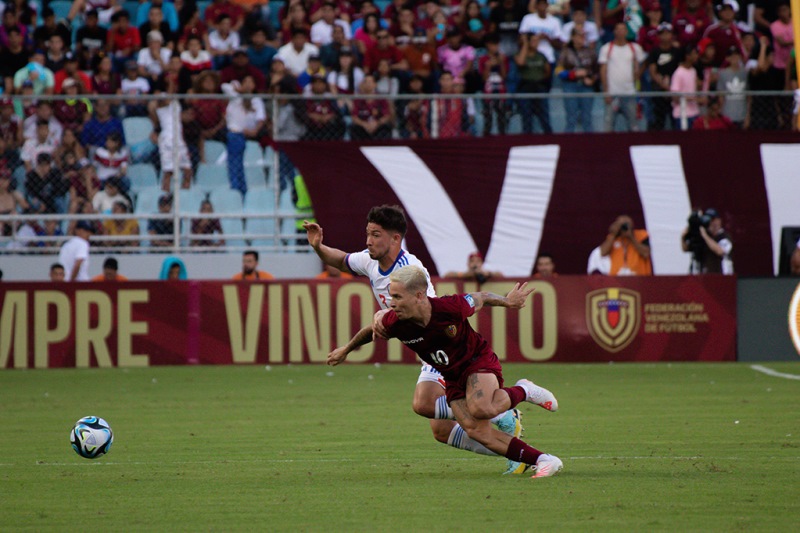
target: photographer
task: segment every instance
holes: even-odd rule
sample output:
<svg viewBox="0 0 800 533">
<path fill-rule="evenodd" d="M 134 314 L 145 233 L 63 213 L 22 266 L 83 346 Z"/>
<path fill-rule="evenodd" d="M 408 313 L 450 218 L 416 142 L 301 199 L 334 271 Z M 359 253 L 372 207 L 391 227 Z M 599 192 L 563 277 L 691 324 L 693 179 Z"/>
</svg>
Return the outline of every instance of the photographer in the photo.
<svg viewBox="0 0 800 533">
<path fill-rule="evenodd" d="M 461 272 L 449 272 L 443 277 L 467 280 L 473 280 L 481 284 L 493 278 L 503 277 L 501 273 L 488 271 L 483 268 L 484 260 L 482 254 L 477 251 L 472 253 L 468 257 L 468 266 L 467 271 Z"/>
<path fill-rule="evenodd" d="M 699 211 L 691 214 L 688 220 L 688 226 L 683 232 L 681 238 L 682 250 L 693 253 L 690 268 L 690 274 L 701 274 L 712 273 L 733 274 L 732 241 L 729 235 L 722 227 L 722 220 L 717 211 L 710 207 L 703 213 Z"/>
<path fill-rule="evenodd" d="M 652 275 L 652 266 L 650 258 L 650 252 L 649 237 L 647 231 L 634 229 L 633 219 L 627 215 L 620 215 L 610 226 L 606 238 L 600 246 L 600 253 L 603 258 L 609 257 L 611 265 L 609 275 Z"/>
</svg>

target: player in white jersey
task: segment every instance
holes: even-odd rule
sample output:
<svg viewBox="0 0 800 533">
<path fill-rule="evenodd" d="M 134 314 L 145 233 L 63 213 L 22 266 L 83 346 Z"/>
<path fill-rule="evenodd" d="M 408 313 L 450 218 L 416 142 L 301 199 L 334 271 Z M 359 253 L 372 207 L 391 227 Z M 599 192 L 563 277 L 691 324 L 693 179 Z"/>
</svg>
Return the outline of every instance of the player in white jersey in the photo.
<svg viewBox="0 0 800 533">
<path fill-rule="evenodd" d="M 372 208 L 367 217 L 367 249 L 361 252 L 349 253 L 324 245 L 322 228 L 318 224 L 305 221 L 303 226 L 306 230 L 309 243 L 324 263 L 344 271 L 368 277 L 376 299 L 382 310 L 388 309 L 391 302 L 389 291 L 389 277 L 394 270 L 406 265 L 414 265 L 423 269 L 428 280 L 427 295 L 436 296 L 428 272 L 417 258 L 402 248 L 401 244 L 406 232 L 407 224 L 402 207 L 385 205 Z M 488 455 L 496 455 L 481 444 L 469 438 L 461 427 L 455 422 L 452 411 L 446 401 L 443 377 L 431 365 L 423 364 L 416 386 L 413 401 L 413 409 L 417 414 L 430 419 L 430 424 L 435 440 L 454 447 Z M 515 409 L 497 416 L 492 421 L 503 431 L 518 437 L 522 430 L 519 411 Z M 525 465 L 509 460 L 507 473 L 522 473 Z"/>
</svg>

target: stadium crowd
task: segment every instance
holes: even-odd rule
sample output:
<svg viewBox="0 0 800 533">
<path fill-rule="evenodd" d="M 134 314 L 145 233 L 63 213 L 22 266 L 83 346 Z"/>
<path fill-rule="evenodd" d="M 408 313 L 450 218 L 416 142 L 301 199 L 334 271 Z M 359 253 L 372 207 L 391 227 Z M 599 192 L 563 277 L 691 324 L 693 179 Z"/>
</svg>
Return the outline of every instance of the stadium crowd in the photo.
<svg viewBox="0 0 800 533">
<path fill-rule="evenodd" d="M 507 133 L 511 117 L 519 113 L 523 132 L 553 132 L 547 95 L 556 87 L 573 98 L 563 98 L 567 131 L 593 131 L 593 106 L 603 105 L 604 129 L 714 129 L 796 129 L 796 106 L 790 97 L 770 94 L 745 96 L 741 92 L 797 90 L 790 8 L 784 0 L 627 0 L 359 0 L 216 0 L 211 1 L 9 0 L 0 4 L 0 74 L 3 80 L 0 108 L 0 213 L 134 213 L 127 168 L 136 161 L 153 165 L 166 192 L 176 171 L 182 188 L 190 188 L 199 164 L 207 161 L 205 144 L 213 140 L 227 149 L 226 167 L 230 188 L 247 194 L 244 156 L 249 142 L 264 147 L 277 140 L 428 138 L 436 121 L 438 138 L 477 135 L 476 112 L 482 114 L 483 135 Z M 475 93 L 536 95 L 532 98 L 475 100 L 467 97 L 434 100 L 342 99 L 342 95 L 458 95 Z M 140 230 L 135 218 L 92 222 L 98 235 L 137 235 Z M 136 147 L 126 141 L 123 120 L 133 117 L 151 121 L 152 134 Z M 18 233 L 54 237 L 74 230 L 50 220 L 37 227 L 17 228 Z M 193 225 L 193 232 L 222 234 L 210 201 L 201 205 L 209 220 Z M 719 91 L 720 96 L 636 98 L 641 90 L 684 93 Z M 281 189 L 292 188 L 295 172 L 289 160 L 280 153 Z M 172 221 L 150 220 L 149 234 L 172 234 Z M 278 114 L 272 117 L 258 94 L 278 95 Z M 186 95 L 178 101 L 141 98 L 157 94 Z M 171 197 L 159 200 L 158 213 L 170 213 Z M 224 243 L 218 236 L 194 244 L 214 246 Z M 305 100 L 280 99 L 280 94 L 314 96 Z M 595 92 L 607 93 L 604 102 L 586 96 Z M 12 232 L 10 223 L 1 223 L 4 236 Z M 96 98 L 118 94 L 120 101 Z"/>
</svg>

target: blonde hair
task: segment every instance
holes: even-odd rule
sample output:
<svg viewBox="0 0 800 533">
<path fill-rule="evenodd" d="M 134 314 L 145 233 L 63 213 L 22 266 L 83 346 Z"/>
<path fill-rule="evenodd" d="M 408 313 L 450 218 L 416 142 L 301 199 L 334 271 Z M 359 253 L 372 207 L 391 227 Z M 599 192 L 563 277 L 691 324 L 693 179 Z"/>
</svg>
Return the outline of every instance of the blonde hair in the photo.
<svg viewBox="0 0 800 533">
<path fill-rule="evenodd" d="M 426 292 L 428 283 L 425 273 L 420 267 L 411 265 L 401 267 L 390 275 L 390 281 L 393 282 L 402 283 L 409 292 L 415 292 L 419 291 Z"/>
</svg>

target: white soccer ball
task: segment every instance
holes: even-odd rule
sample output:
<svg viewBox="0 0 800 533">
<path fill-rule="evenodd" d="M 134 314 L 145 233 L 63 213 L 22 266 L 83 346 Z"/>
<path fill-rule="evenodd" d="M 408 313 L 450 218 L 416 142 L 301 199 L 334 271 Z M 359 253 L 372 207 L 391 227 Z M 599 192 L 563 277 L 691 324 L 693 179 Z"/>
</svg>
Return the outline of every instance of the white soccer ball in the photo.
<svg viewBox="0 0 800 533">
<path fill-rule="evenodd" d="M 104 419 L 93 416 L 87 416 L 78 420 L 70 433 L 70 440 L 72 447 L 79 456 L 89 459 L 93 459 L 102 456 L 108 452 L 113 442 L 113 433 L 110 426 Z"/>
</svg>

